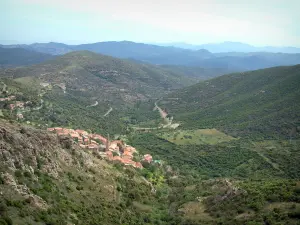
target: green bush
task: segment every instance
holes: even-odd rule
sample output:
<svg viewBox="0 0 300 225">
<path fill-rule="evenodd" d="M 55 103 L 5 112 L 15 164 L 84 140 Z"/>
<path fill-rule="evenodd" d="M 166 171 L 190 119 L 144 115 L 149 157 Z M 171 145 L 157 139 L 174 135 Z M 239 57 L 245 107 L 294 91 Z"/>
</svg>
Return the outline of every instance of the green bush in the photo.
<svg viewBox="0 0 300 225">
<path fill-rule="evenodd" d="M 24 174 L 25 177 L 30 178 L 32 177 L 31 173 L 29 171 L 25 171 Z"/>
<path fill-rule="evenodd" d="M 16 170 L 15 173 L 14 173 L 17 178 L 21 178 L 23 176 L 22 171 L 18 170 Z"/>
</svg>

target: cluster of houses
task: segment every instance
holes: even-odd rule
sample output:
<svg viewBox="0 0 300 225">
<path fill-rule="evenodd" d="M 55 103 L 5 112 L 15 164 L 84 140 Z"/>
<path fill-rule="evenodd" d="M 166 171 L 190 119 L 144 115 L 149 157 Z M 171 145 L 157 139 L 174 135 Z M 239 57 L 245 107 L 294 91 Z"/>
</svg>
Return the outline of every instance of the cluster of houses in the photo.
<svg viewBox="0 0 300 225">
<path fill-rule="evenodd" d="M 15 103 L 13 103 L 9 104 L 9 109 L 12 111 L 16 109 L 24 109 L 26 105 L 30 103 L 29 101 L 25 103 L 26 102 L 19 101 L 15 101 Z M 4 98 L 0 98 L 0 102 L 9 101 L 11 101 L 16 100 L 16 96 L 12 95 Z M 18 112 L 17 113 L 16 115 L 18 119 L 22 119 L 24 118 L 22 113 Z"/>
<path fill-rule="evenodd" d="M 32 103 L 29 101 L 25 102 L 19 101 L 15 101 L 15 103 L 13 103 L 9 104 L 9 109 L 12 111 L 17 108 L 21 109 L 25 109 L 24 108 L 26 105 Z M 4 98 L 0 98 L 0 102 L 8 101 L 12 101 L 16 99 L 16 96 L 12 95 L 13 96 L 9 96 Z"/>
<path fill-rule="evenodd" d="M 7 101 L 11 101 L 16 99 L 16 96 L 12 96 L 14 95 L 3 98 L 0 98 L 0 102 Z"/>
<path fill-rule="evenodd" d="M 10 110 L 13 110 L 17 108 L 22 109 L 24 109 L 26 103 L 25 103 L 21 101 L 17 101 L 13 104 L 14 103 L 10 104 L 9 105 Z"/>
<path fill-rule="evenodd" d="M 48 128 L 47 130 L 55 133 L 59 136 L 69 136 L 77 143 L 78 143 L 81 148 L 93 150 L 103 157 L 111 161 L 118 161 L 123 164 L 132 166 L 136 168 L 143 168 L 141 162 L 134 161 L 134 154 L 138 153 L 135 148 L 127 144 L 120 140 L 116 140 L 110 141 L 109 138 L 106 138 L 98 134 L 91 134 L 86 131 L 77 129 L 77 130 L 58 127 L 53 128 Z M 147 161 L 145 162 L 152 163 L 152 157 L 149 153 L 143 156 L 142 161 Z"/>
</svg>

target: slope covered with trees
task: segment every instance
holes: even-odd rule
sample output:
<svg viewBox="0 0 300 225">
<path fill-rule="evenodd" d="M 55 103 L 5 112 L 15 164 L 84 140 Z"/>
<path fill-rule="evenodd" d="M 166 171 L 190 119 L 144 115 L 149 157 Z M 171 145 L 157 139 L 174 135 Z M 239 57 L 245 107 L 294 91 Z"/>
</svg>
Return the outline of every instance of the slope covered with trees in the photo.
<svg viewBox="0 0 300 225">
<path fill-rule="evenodd" d="M 166 97 L 160 102 L 177 120 L 182 122 L 182 126 L 187 129 L 194 128 L 218 128 L 236 136 L 255 135 L 257 137 L 261 136 L 266 138 L 281 135 L 287 137 L 298 135 L 293 131 L 299 129 L 300 106 L 299 102 L 300 96 L 300 65 L 288 67 L 276 67 L 268 69 L 226 75 L 199 83 L 190 87 L 185 88 L 171 94 Z"/>
<path fill-rule="evenodd" d="M 28 50 L 21 48 L 4 48 L 0 47 L 0 68 L 12 67 L 30 65 L 37 64 L 53 58 L 55 57 L 49 54 L 43 53 L 42 53 L 30 50 Z"/>
<path fill-rule="evenodd" d="M 92 57 L 95 53 L 75 52 L 44 64 L 26 68 L 3 70 L 0 89 L 2 100 L 14 95 L 15 99 L 1 101 L 1 116 L 8 120 L 0 120 L 0 190 L 2 194 L 0 201 L 0 222 L 4 224 L 159 224 L 178 224 L 182 225 L 201 224 L 247 225 L 260 224 L 298 224 L 300 212 L 299 162 L 300 158 L 298 121 L 299 115 L 299 66 L 274 68 L 263 70 L 231 74 L 205 81 L 172 93 L 157 83 L 153 67 L 142 66 L 102 56 Z M 97 154 L 80 148 L 68 138 L 60 138 L 44 130 L 52 126 L 79 128 L 105 135 L 120 136 L 139 151 L 137 158 L 149 152 L 155 160 L 151 164 L 143 163 L 144 169 L 138 170 L 107 162 Z M 119 99 L 107 86 L 100 88 L 103 83 L 120 87 L 119 79 L 127 80 L 129 89 L 127 93 L 136 94 L 136 85 L 145 83 L 157 91 L 168 94 L 160 100 L 152 99 L 157 93 L 146 90 L 150 97 L 138 100 Z M 182 124 L 172 131 L 166 128 L 140 131 L 130 128 L 159 120 L 158 112 L 152 110 L 156 103 Z M 161 78 L 171 77 L 170 81 L 174 88 L 179 84 L 172 68 L 166 67 L 167 72 Z M 23 109 L 10 110 L 10 103 L 29 102 Z M 23 113 L 24 118 L 16 117 L 18 110 Z M 108 116 L 104 116 L 111 106 L 113 110 Z M 140 80 L 147 77 L 147 81 Z"/>
<path fill-rule="evenodd" d="M 0 72 L 1 77 L 21 78 L 26 77 L 32 77 L 40 79 L 43 82 L 47 82 L 53 84 L 58 84 L 63 83 L 69 91 L 77 92 L 79 95 L 92 96 L 95 98 L 102 96 L 102 100 L 106 99 L 112 103 L 117 102 L 125 102 L 129 103 L 141 99 L 145 99 L 158 96 L 168 92 L 171 90 L 191 84 L 197 79 L 193 77 L 188 78 L 181 73 L 171 72 L 160 67 L 144 64 L 142 65 L 123 60 L 118 59 L 107 56 L 101 55 L 86 51 L 80 52 L 73 52 L 44 63 L 30 67 L 2 70 Z"/>
</svg>

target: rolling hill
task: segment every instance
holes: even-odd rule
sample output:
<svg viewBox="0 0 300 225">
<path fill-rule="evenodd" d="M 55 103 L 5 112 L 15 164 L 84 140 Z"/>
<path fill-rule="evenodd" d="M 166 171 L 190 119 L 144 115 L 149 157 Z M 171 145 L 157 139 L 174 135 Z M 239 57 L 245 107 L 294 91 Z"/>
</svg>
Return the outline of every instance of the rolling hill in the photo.
<svg viewBox="0 0 300 225">
<path fill-rule="evenodd" d="M 126 125 L 123 120 L 124 112 L 130 107 L 137 103 L 151 100 L 162 96 L 174 90 L 192 84 L 200 79 L 192 76 L 188 77 L 183 73 L 179 73 L 174 70 L 170 71 L 159 66 L 144 64 L 138 64 L 128 61 L 114 58 L 86 51 L 80 51 L 78 52 L 72 52 L 40 64 L 34 66 L 0 70 L 0 77 L 5 79 L 1 81 L 11 89 L 11 95 L 18 95 L 19 100 L 23 98 L 27 100 L 29 95 L 35 100 L 37 108 L 41 104 L 38 102 L 43 100 L 42 109 L 29 112 L 24 112 L 24 117 L 33 123 L 45 127 L 53 125 L 77 126 L 86 129 L 95 129 L 100 131 L 122 133 L 126 132 Z M 9 114 L 8 106 L 6 106 L 7 114 Z M 3 97 L 7 97 L 4 93 Z"/>
<path fill-rule="evenodd" d="M 4 48 L 0 47 L 0 68 L 14 67 L 19 66 L 31 65 L 40 63 L 53 58 L 55 57 L 49 54 L 43 53 L 42 53 L 30 50 L 27 50 L 23 48 Z"/>
<path fill-rule="evenodd" d="M 122 60 L 85 51 L 69 53 L 38 65 L 27 67 L 1 70 L 0 89 L 0 116 L 8 120 L 0 120 L 0 193 L 0 224 L 11 224 L 171 224 L 208 224 L 240 225 L 249 224 L 298 224 L 300 212 L 299 121 L 299 66 L 279 67 L 241 73 L 233 73 L 185 87 L 195 82 L 198 69 L 178 66 L 156 66 Z M 68 137 L 58 137 L 52 133 L 46 132 L 45 128 L 55 126 L 84 129 L 91 133 L 108 134 L 124 138 L 139 151 L 137 158 L 149 153 L 156 159 L 150 164 L 144 163 L 141 171 L 101 159 L 100 152 L 82 149 Z M 135 122 L 159 118 L 158 112 L 152 110 L 155 103 L 168 111 L 181 126 L 174 130 L 166 129 L 155 129 L 144 132 L 130 129 Z M 25 102 L 26 107 L 10 110 L 10 103 Z M 2 101 L 10 95 L 16 99 Z M 15 117 L 20 112 L 24 117 Z"/>
<path fill-rule="evenodd" d="M 129 103 L 135 101 L 160 96 L 174 89 L 186 86 L 193 83 L 196 79 L 187 77 L 181 74 L 177 74 L 173 71 L 172 73 L 160 67 L 146 64 L 138 64 L 108 56 L 100 55 L 86 51 L 73 52 L 35 66 L 21 68 L 2 70 L 0 76 L 3 77 L 21 78 L 28 77 L 37 78 L 42 82 L 48 82 L 52 84 L 57 84 L 64 83 L 68 92 L 76 92 L 80 95 L 89 95 L 95 98 L 101 96 L 100 102 L 106 100 L 112 102 L 116 102 L 121 101 Z M 115 96 L 112 100 L 110 96 Z"/>
<path fill-rule="evenodd" d="M 277 67 L 266 69 L 241 73 L 235 73 L 208 80 L 180 90 L 173 93 L 164 98 L 160 103 L 162 107 L 166 107 L 168 110 L 177 120 L 182 122 L 182 126 L 187 129 L 206 128 L 218 128 L 236 136 L 243 135 L 253 135 L 267 138 L 282 135 L 288 138 L 296 135 L 295 129 L 299 130 L 300 106 L 300 65 L 288 67 Z M 177 100 L 168 100 L 169 98 Z"/>
<path fill-rule="evenodd" d="M 60 43 L 37 43 L 29 45 L 2 46 L 8 48 L 19 47 L 49 54 L 64 54 L 71 51 L 86 50 L 119 58 L 136 60 L 136 62 L 164 65 L 177 65 L 219 69 L 223 69 L 224 73 L 228 71 L 242 71 L 266 68 L 277 66 L 294 65 L 300 63 L 300 53 L 296 54 L 278 53 L 264 53 L 265 49 L 253 50 L 260 52 L 241 53 L 233 54 L 231 48 L 227 49 L 232 52 L 213 53 L 203 48 L 194 49 L 194 50 L 175 47 L 170 47 L 124 41 L 119 42 L 111 41 L 109 42 L 101 42 L 88 44 L 74 45 L 68 45 Z M 235 46 L 240 44 L 233 44 Z"/>
</svg>

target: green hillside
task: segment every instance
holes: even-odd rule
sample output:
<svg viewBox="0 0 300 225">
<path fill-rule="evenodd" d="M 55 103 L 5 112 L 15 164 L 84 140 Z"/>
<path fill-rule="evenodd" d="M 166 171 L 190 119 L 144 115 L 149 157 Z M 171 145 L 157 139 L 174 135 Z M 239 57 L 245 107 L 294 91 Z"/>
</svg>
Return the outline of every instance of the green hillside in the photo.
<svg viewBox="0 0 300 225">
<path fill-rule="evenodd" d="M 193 83 L 196 79 L 187 78 L 181 74 L 171 73 L 159 67 L 148 65 L 141 65 L 107 56 L 101 55 L 86 51 L 73 52 L 36 66 L 0 71 L 0 77 L 6 76 L 16 78 L 31 76 L 39 78 L 41 82 L 60 83 L 64 83 L 68 89 L 95 96 L 99 93 L 109 99 L 108 95 L 116 95 L 116 97 L 128 102 L 135 100 L 161 95 L 173 89 L 179 88 Z"/>
<path fill-rule="evenodd" d="M 6 120 L 0 120 L 0 145 L 2 149 L 0 156 L 0 191 L 2 195 L 0 202 L 0 224 L 139 224 L 222 225 L 285 224 L 298 225 L 300 212 L 300 190 L 299 96 L 299 66 L 277 68 L 225 75 L 178 90 L 173 89 L 186 85 L 180 84 L 181 77 L 171 67 L 165 69 L 172 72 L 163 73 L 160 67 L 130 63 L 86 52 L 75 52 L 40 65 L 24 68 L 1 70 L 0 96 L 2 100 L 0 104 L 1 114 Z M 111 163 L 100 157 L 100 153 L 83 150 L 69 140 L 46 132 L 45 128 L 55 126 L 81 129 L 106 135 L 122 137 L 140 153 L 135 158 L 150 153 L 156 162 L 143 164 L 144 169 L 138 170 Z M 158 125 L 165 121 L 155 109 L 157 106 L 169 113 L 168 118 L 173 117 L 172 123 L 180 123 L 179 127 L 172 129 Z M 25 101 L 25 107 L 11 110 L 9 105 Z M 164 87 L 158 79 L 167 79 L 169 87 Z M 133 127 L 151 127 L 143 131 Z M 139 85 L 148 86 L 140 91 Z M 17 117 L 20 112 L 24 118 Z"/>
<path fill-rule="evenodd" d="M 86 51 L 73 52 L 44 63 L 34 66 L 0 71 L 0 77 L 11 77 L 15 78 L 26 77 L 34 77 L 38 78 L 43 82 L 49 82 L 52 84 L 64 83 L 68 90 L 78 92 L 79 95 L 88 95 L 91 97 L 98 97 L 101 95 L 102 99 L 106 99 L 111 102 L 117 101 L 117 103 L 122 102 L 130 103 L 135 101 L 163 95 L 171 90 L 192 84 L 197 78 L 188 78 L 181 74 L 174 73 L 157 66 L 136 64 L 125 60 L 122 60 L 107 56 L 101 55 Z"/>
<path fill-rule="evenodd" d="M 25 99 L 32 91 L 37 99 L 36 106 L 40 105 L 38 101 L 43 101 L 42 107 L 38 110 L 29 110 L 23 112 L 24 116 L 23 122 L 29 122 L 43 127 L 52 126 L 60 126 L 81 127 L 85 129 L 92 129 L 101 132 L 111 132 L 124 133 L 127 128 L 127 121 L 124 115 L 130 107 L 139 102 L 143 102 L 160 97 L 174 90 L 191 84 L 200 79 L 196 77 L 188 77 L 184 74 L 168 70 L 158 66 L 143 64 L 138 64 L 123 60 L 101 55 L 86 51 L 80 52 L 73 52 L 38 65 L 9 69 L 0 70 L 0 77 L 5 78 L 3 82 L 12 90 L 8 93 L 2 93 L 0 97 L 5 97 L 17 94 L 17 100 Z M 8 104 L 2 106 L 7 111 L 3 111 L 5 116 L 11 116 L 8 109 Z"/>
<path fill-rule="evenodd" d="M 53 134 L 27 126 L 21 126 L 15 123 L 10 123 L 0 119 L 0 143 L 2 147 L 0 157 L 0 224 L 29 224 L 33 225 L 46 224 L 118 224 L 147 224 L 158 223 L 166 225 L 175 220 L 168 217 L 167 208 L 162 196 L 153 194 L 149 185 L 142 177 L 142 171 L 134 169 L 130 167 L 124 168 L 120 165 L 110 163 L 102 159 L 97 153 L 82 149 L 67 137 L 59 138 Z M 161 168 L 155 168 L 148 174 L 161 173 Z"/>
<path fill-rule="evenodd" d="M 182 123 L 182 127 L 186 129 L 207 128 L 217 128 L 222 130 L 235 136 L 249 136 L 253 135 L 257 137 L 274 137 L 281 135 L 287 138 L 295 136 L 296 134 L 295 130 L 299 130 L 300 122 L 300 65 L 288 67 L 276 67 L 268 69 L 239 73 L 235 73 L 204 81 L 190 87 L 185 88 L 175 92 L 163 98 L 160 102 L 161 107 L 166 107 L 171 115 L 178 121 Z"/>
<path fill-rule="evenodd" d="M 37 52 L 31 50 L 27 50 L 22 48 L 2 48 L 0 45 L 0 68 L 31 65 L 40 63 L 51 59 L 55 57 L 49 54 Z"/>
</svg>

